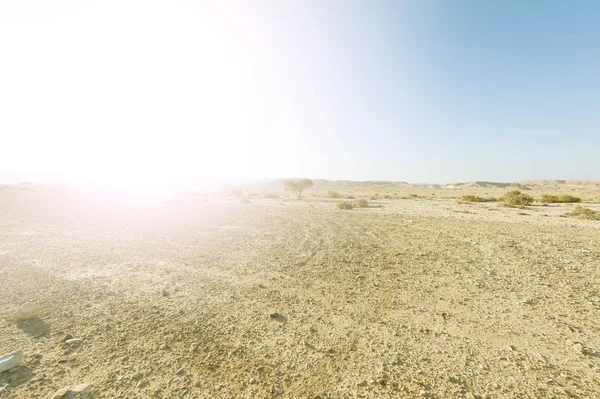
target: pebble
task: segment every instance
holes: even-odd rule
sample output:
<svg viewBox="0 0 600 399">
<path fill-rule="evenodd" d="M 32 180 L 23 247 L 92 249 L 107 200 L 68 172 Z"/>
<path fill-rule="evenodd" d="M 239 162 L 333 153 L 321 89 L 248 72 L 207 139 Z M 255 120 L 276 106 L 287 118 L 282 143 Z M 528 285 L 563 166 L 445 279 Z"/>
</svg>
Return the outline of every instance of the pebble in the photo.
<svg viewBox="0 0 600 399">
<path fill-rule="evenodd" d="M 14 313 L 12 317 L 15 321 L 20 321 L 30 319 L 39 315 L 40 309 L 39 305 L 34 302 L 26 302 L 21 306 L 19 310 Z"/>
<path fill-rule="evenodd" d="M 51 399 L 82 399 L 87 398 L 90 392 L 90 384 L 80 384 L 75 386 L 65 387 L 60 389 L 54 393 L 51 397 Z"/>
<path fill-rule="evenodd" d="M 71 334 L 67 334 L 62 338 L 62 342 L 66 342 L 74 338 Z"/>
<path fill-rule="evenodd" d="M 143 377 L 143 373 L 139 372 L 138 372 L 132 376 L 132 380 L 137 381 L 142 379 Z"/>
<path fill-rule="evenodd" d="M 78 343 L 81 341 L 81 338 L 72 338 L 65 341 L 65 344 L 70 345 Z"/>
<path fill-rule="evenodd" d="M 21 349 L 17 351 L 13 352 L 0 357 L 0 373 L 10 370 L 19 366 L 23 359 L 23 353 Z"/>
</svg>

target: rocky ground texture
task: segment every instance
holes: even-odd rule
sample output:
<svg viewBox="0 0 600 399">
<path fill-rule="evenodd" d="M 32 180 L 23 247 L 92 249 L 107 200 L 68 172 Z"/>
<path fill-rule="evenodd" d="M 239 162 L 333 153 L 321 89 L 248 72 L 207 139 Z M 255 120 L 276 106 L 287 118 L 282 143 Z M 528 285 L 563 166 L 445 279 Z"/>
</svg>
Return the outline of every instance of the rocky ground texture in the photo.
<svg viewBox="0 0 600 399">
<path fill-rule="evenodd" d="M 0 395 L 4 398 L 51 398 L 86 383 L 84 394 L 94 398 L 508 398 L 600 398 L 600 222 L 559 217 L 570 209 L 568 205 L 537 206 L 524 209 L 499 208 L 494 204 L 458 204 L 456 200 L 427 198 L 371 201 L 367 209 L 337 210 L 332 199 L 303 200 L 257 199 L 244 204 L 234 200 L 200 199 L 140 206 L 120 206 L 82 201 L 67 194 L 0 193 L 0 355 L 23 349 L 22 365 L 0 374 Z M 28 300 L 40 307 L 35 317 L 15 321 L 13 314 Z"/>
</svg>

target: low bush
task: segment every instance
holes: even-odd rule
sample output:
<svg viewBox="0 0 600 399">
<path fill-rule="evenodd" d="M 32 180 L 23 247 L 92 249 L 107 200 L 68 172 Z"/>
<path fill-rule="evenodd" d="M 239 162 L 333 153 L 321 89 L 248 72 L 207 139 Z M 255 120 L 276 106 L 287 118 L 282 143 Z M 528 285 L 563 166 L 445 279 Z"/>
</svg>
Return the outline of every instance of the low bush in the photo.
<svg viewBox="0 0 600 399">
<path fill-rule="evenodd" d="M 508 192 L 503 196 L 499 199 L 503 206 L 516 207 L 524 207 L 530 205 L 534 202 L 534 198 L 517 190 L 513 190 Z"/>
<path fill-rule="evenodd" d="M 359 200 L 355 200 L 353 204 L 355 206 L 353 207 L 364 208 L 368 207 L 368 201 L 365 199 L 357 199 Z"/>
<path fill-rule="evenodd" d="M 349 210 L 353 209 L 353 204 L 349 202 L 340 202 L 336 204 L 336 207 L 339 209 L 345 210 Z"/>
<path fill-rule="evenodd" d="M 272 192 L 268 192 L 264 194 L 264 198 L 275 199 L 281 198 L 279 197 L 281 196 L 277 193 Z"/>
<path fill-rule="evenodd" d="M 595 220 L 600 220 L 600 212 L 595 210 L 583 207 L 578 205 L 570 212 L 564 216 L 580 219 Z"/>
<path fill-rule="evenodd" d="M 328 193 L 328 197 L 331 198 L 340 198 L 342 197 L 341 194 L 335 191 L 331 190 L 329 190 Z"/>
<path fill-rule="evenodd" d="M 476 202 L 474 203 L 483 202 L 493 202 L 497 201 L 497 199 L 492 197 L 486 198 L 481 197 L 474 195 L 463 195 L 462 197 L 462 201 L 465 202 Z"/>
<path fill-rule="evenodd" d="M 543 194 L 541 198 L 540 202 L 545 203 L 578 203 L 582 201 L 581 198 L 569 195 L 555 195 Z"/>
</svg>

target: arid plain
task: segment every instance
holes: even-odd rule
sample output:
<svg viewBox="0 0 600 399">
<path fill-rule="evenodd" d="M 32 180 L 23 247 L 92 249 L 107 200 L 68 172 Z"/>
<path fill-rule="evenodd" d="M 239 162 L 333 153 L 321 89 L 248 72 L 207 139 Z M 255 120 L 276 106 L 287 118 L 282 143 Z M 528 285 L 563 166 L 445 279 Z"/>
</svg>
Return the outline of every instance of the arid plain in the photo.
<svg viewBox="0 0 600 399">
<path fill-rule="evenodd" d="M 0 374 L 0 398 L 51 398 L 60 388 L 89 383 L 91 398 L 594 398 L 600 397 L 600 221 L 565 217 L 576 204 L 535 204 L 522 208 L 499 207 L 497 202 L 460 203 L 465 193 L 497 198 L 515 187 L 537 198 L 544 193 L 580 195 L 584 207 L 600 211 L 600 184 L 596 182 L 522 182 L 514 187 L 482 183 L 433 187 L 381 182 L 316 182 L 299 201 L 276 185 L 192 193 L 166 201 L 128 203 L 35 186 L 5 187 L 0 191 L 0 355 L 23 349 L 23 365 Z M 41 307 L 36 318 L 16 322 L 11 316 L 27 300 Z M 367 198 L 369 207 L 341 211 L 335 207 L 344 197 Z"/>
</svg>

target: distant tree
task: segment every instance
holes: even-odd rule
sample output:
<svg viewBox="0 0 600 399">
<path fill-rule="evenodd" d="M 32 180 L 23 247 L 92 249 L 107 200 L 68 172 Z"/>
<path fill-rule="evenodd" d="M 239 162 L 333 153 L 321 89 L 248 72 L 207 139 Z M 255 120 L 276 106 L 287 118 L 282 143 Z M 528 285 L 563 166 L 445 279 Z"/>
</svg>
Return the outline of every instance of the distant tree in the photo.
<svg viewBox="0 0 600 399">
<path fill-rule="evenodd" d="M 285 191 L 293 191 L 297 195 L 298 199 L 300 199 L 303 191 L 308 188 L 312 187 L 314 184 L 312 180 L 304 178 L 300 179 L 287 179 L 283 181 Z"/>
</svg>

